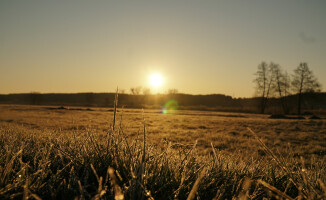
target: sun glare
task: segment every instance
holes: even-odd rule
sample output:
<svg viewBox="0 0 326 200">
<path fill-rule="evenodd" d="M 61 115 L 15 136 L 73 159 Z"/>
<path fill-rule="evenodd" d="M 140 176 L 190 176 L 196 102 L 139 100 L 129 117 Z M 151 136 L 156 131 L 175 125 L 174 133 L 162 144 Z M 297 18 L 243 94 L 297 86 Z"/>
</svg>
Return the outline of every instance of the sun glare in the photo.
<svg viewBox="0 0 326 200">
<path fill-rule="evenodd" d="M 163 81 L 163 79 L 161 75 L 157 73 L 153 74 L 151 74 L 149 78 L 150 85 L 156 88 L 161 86 Z"/>
</svg>

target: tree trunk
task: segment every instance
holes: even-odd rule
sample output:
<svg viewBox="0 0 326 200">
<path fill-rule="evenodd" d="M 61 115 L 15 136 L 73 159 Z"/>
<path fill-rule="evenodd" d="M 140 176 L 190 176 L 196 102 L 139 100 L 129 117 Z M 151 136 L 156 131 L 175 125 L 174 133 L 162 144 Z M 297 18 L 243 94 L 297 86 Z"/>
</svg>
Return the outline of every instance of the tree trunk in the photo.
<svg viewBox="0 0 326 200">
<path fill-rule="evenodd" d="M 300 117 L 301 113 L 301 102 L 302 96 L 301 91 L 298 95 L 298 114 Z"/>
</svg>

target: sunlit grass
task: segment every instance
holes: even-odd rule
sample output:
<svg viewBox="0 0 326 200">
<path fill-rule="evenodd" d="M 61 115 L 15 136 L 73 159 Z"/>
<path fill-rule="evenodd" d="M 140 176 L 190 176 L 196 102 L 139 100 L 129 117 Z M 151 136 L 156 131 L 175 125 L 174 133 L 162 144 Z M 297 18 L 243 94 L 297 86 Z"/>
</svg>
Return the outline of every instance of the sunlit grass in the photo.
<svg viewBox="0 0 326 200">
<path fill-rule="evenodd" d="M 126 131 L 123 112 L 116 112 L 116 108 L 110 118 L 111 122 L 103 121 L 105 131 L 91 126 L 91 120 L 97 120 L 97 114 L 90 115 L 89 126 L 78 126 L 74 129 L 66 126 L 43 129 L 29 121 L 19 124 L 14 124 L 9 120 L 1 123 L 0 132 L 0 199 L 20 198 L 50 199 L 188 199 L 199 197 L 203 199 L 237 199 L 288 198 L 321 199 L 326 197 L 324 186 L 326 180 L 325 157 L 319 157 L 309 160 L 296 158 L 290 149 L 282 149 L 286 154 L 279 154 L 273 151 L 256 132 L 247 130 L 247 137 L 251 138 L 247 144 L 251 148 L 260 149 L 264 159 L 257 157 L 250 157 L 244 153 L 226 154 L 214 145 L 215 141 L 207 141 L 209 145 L 204 153 L 201 146 L 204 141 L 200 138 L 194 139 L 186 144 L 172 142 L 166 139 L 159 145 L 152 143 L 147 130 L 155 127 L 150 118 L 145 118 L 143 113 L 135 113 L 139 127 L 134 136 Z M 66 119 L 68 123 L 79 123 L 72 117 L 68 119 L 59 117 L 64 113 L 60 111 L 53 121 Z M 209 124 L 203 123 L 197 131 L 204 131 L 209 128 Z M 195 126 L 189 121 L 182 123 L 189 127 Z M 236 131 L 230 136 L 241 137 Z"/>
</svg>

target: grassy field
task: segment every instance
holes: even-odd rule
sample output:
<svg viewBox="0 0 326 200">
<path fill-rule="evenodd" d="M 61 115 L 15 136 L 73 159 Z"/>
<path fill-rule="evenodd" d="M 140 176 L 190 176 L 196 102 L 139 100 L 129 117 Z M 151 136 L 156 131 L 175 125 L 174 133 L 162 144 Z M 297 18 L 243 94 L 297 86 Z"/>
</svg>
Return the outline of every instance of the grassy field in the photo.
<svg viewBox="0 0 326 200">
<path fill-rule="evenodd" d="M 159 110 L 124 109 L 92 108 L 7 105 L 0 105 L 0 199 L 93 199 L 233 199 L 271 199 L 275 198 L 288 199 L 326 199 L 326 189 L 324 184 L 326 180 L 326 120 L 269 119 L 267 115 L 195 111 L 177 111 L 172 114 L 164 114 Z"/>
</svg>

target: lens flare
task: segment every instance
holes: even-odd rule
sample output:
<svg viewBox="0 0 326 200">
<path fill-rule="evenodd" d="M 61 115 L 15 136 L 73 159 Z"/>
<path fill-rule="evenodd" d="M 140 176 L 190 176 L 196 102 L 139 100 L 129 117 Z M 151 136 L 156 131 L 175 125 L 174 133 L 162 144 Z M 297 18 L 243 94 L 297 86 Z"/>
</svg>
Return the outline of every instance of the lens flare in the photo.
<svg viewBox="0 0 326 200">
<path fill-rule="evenodd" d="M 162 110 L 163 115 L 164 114 L 171 114 L 175 113 L 178 108 L 178 102 L 175 100 L 170 100 L 166 103 L 165 104 Z"/>
</svg>

